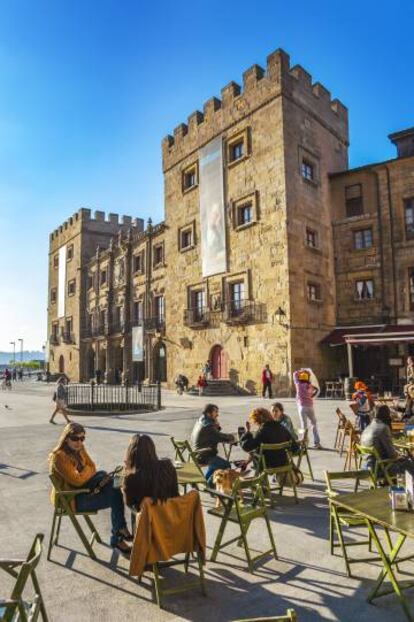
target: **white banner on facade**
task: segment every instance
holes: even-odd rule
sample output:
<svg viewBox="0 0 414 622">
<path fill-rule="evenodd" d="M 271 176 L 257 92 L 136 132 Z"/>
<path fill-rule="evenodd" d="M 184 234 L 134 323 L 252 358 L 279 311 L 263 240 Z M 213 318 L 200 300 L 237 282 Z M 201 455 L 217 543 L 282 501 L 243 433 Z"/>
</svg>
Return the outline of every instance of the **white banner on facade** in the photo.
<svg viewBox="0 0 414 622">
<path fill-rule="evenodd" d="M 132 362 L 141 362 L 144 360 L 143 339 L 143 326 L 133 326 L 132 329 Z"/>
<path fill-rule="evenodd" d="M 226 241 L 226 233 L 224 203 L 223 174 L 222 137 L 213 140 L 199 151 L 199 168 L 200 208 L 202 261 L 202 273 L 203 277 L 225 272 L 227 268 Z"/>
<path fill-rule="evenodd" d="M 66 245 L 59 248 L 58 265 L 58 319 L 65 316 L 66 285 Z"/>
</svg>

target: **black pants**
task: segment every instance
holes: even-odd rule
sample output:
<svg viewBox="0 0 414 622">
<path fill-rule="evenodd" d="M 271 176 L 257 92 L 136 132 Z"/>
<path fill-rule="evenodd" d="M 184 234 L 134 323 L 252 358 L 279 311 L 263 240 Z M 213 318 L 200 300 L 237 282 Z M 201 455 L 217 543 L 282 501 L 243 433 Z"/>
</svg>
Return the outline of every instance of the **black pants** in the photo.
<svg viewBox="0 0 414 622">
<path fill-rule="evenodd" d="M 271 382 L 272 381 L 268 380 L 263 383 L 262 396 L 263 397 L 267 396 L 266 395 L 266 391 L 268 391 L 268 396 L 271 400 L 272 396 L 272 393 Z"/>
</svg>

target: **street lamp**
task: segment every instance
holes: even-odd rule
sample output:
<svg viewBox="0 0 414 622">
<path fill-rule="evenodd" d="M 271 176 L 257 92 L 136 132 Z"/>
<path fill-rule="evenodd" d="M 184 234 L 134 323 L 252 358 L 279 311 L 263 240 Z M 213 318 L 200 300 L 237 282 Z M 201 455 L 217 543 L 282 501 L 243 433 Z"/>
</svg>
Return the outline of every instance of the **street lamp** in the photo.
<svg viewBox="0 0 414 622">
<path fill-rule="evenodd" d="M 23 338 L 18 338 L 18 340 L 20 343 L 20 358 L 21 368 L 23 368 Z"/>
<path fill-rule="evenodd" d="M 281 326 L 288 326 L 285 324 L 286 318 L 286 312 L 279 306 L 275 312 L 275 315 L 276 319 Z"/>
<path fill-rule="evenodd" d="M 16 362 L 16 355 L 15 348 L 16 344 L 15 341 L 11 341 L 10 344 L 11 345 L 13 345 L 13 367 L 15 370 Z"/>
</svg>

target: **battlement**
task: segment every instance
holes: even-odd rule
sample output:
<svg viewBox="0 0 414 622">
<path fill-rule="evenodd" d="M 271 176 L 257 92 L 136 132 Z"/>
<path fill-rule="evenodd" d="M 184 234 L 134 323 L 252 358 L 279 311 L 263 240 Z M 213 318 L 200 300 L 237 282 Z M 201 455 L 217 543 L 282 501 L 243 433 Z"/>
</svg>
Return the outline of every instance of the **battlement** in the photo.
<svg viewBox="0 0 414 622">
<path fill-rule="evenodd" d="M 92 217 L 92 210 L 88 208 L 81 208 L 71 216 L 61 225 L 50 234 L 50 243 L 55 242 L 63 234 L 66 238 L 71 231 L 79 232 L 83 227 L 97 227 L 104 233 L 106 232 L 115 234 L 120 229 L 130 228 L 131 227 L 138 231 L 142 231 L 144 227 L 144 223 L 143 219 L 124 215 L 120 217 L 114 213 L 109 213 L 107 220 L 105 212 L 96 209 Z"/>
<path fill-rule="evenodd" d="M 175 164 L 178 160 L 232 125 L 279 95 L 286 95 L 320 118 L 347 143 L 348 137 L 348 121 L 347 108 L 337 99 L 332 99 L 330 92 L 319 82 L 313 83 L 311 75 L 299 65 L 290 66 L 290 57 L 284 50 L 278 49 L 267 57 L 266 70 L 255 63 L 243 73 L 243 87 L 232 81 L 221 90 L 221 99 L 212 96 L 203 106 L 203 112 L 197 110 L 188 117 L 187 122 L 179 124 L 174 130 L 173 135 L 167 135 L 162 142 L 162 147 L 164 170 Z"/>
</svg>

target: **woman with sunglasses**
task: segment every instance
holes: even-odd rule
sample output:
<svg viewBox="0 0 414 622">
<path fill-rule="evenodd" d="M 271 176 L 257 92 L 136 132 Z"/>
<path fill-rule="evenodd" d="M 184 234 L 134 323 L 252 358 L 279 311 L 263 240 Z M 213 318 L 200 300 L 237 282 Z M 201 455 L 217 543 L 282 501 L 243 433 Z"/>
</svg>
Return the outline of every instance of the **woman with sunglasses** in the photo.
<svg viewBox="0 0 414 622">
<path fill-rule="evenodd" d="M 83 426 L 75 422 L 71 422 L 65 426 L 57 445 L 50 454 L 49 459 L 50 472 L 59 480 L 60 485 L 63 490 L 73 490 L 77 488 L 86 488 L 91 492 L 78 494 L 74 500 L 74 509 L 79 512 L 95 511 L 103 509 L 111 508 L 112 534 L 110 542 L 112 547 L 118 549 L 123 555 L 130 556 L 130 547 L 125 541 L 132 541 L 132 536 L 129 532 L 126 525 L 123 500 L 121 490 L 114 487 L 113 479 L 104 471 L 97 471 L 95 464 L 88 454 L 84 446 L 85 436 L 85 430 Z M 52 502 L 55 502 L 53 490 L 52 492 Z"/>
</svg>

